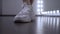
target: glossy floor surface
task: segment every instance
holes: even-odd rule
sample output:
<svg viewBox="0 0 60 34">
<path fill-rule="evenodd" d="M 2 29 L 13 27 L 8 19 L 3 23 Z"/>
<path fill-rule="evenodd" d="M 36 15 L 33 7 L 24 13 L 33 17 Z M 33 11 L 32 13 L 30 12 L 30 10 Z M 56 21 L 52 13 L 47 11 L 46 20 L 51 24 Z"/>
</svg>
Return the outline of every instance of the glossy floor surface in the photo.
<svg viewBox="0 0 60 34">
<path fill-rule="evenodd" d="M 14 16 L 4 16 L 2 17 L 0 16 L 1 29 L 1 34 L 59 34 L 60 28 L 60 17 L 45 17 L 39 16 L 34 19 L 37 19 L 33 22 L 29 23 L 15 23 L 13 22 Z"/>
</svg>

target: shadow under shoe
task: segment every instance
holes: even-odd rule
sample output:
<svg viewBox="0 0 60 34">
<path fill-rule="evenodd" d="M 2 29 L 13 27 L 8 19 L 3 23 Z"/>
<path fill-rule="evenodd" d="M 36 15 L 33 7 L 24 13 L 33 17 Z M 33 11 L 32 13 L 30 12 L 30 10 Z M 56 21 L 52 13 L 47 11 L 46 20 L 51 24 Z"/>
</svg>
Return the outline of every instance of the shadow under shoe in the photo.
<svg viewBox="0 0 60 34">
<path fill-rule="evenodd" d="M 28 21 L 27 21 L 15 20 L 14 23 L 29 23 L 34 22 L 34 20 Z"/>
</svg>

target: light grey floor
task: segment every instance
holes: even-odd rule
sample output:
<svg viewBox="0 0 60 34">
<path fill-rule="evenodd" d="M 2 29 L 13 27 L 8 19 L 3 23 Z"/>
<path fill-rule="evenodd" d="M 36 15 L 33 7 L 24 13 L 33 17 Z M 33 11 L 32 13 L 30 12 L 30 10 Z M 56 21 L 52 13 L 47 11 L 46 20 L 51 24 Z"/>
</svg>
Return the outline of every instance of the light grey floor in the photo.
<svg viewBox="0 0 60 34">
<path fill-rule="evenodd" d="M 35 18 L 37 19 L 33 22 L 29 23 L 14 23 L 13 20 L 14 17 L 8 16 L 9 17 L 4 16 L 6 17 L 0 17 L 1 27 L 1 34 L 59 34 L 60 28 L 60 17 L 43 17 L 41 16 Z"/>
</svg>

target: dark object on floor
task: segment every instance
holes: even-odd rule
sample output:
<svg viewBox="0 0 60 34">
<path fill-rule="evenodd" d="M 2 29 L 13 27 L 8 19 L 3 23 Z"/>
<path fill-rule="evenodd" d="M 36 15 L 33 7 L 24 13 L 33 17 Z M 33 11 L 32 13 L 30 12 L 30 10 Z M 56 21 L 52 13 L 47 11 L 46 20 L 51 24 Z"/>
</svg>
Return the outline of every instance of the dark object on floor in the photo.
<svg viewBox="0 0 60 34">
<path fill-rule="evenodd" d="M 16 21 L 13 22 L 16 23 L 30 23 L 35 21 L 33 20 L 26 22 L 20 20 L 16 20 Z"/>
</svg>

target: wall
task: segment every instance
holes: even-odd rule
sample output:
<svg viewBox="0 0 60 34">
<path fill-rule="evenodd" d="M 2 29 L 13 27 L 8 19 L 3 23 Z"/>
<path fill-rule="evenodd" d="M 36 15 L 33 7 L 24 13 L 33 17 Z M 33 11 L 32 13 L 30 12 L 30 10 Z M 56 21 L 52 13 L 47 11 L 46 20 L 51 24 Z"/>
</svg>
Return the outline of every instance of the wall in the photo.
<svg viewBox="0 0 60 34">
<path fill-rule="evenodd" d="M 0 15 L 2 15 L 2 0 L 0 0 Z M 1 20 L 0 20 L 0 34 L 1 34 L 2 28 L 1 28 Z M 0 19 L 1 19 L 1 18 Z"/>
<path fill-rule="evenodd" d="M 60 1 L 60 0 L 43 0 L 43 7 L 44 11 L 49 11 L 53 10 L 51 11 L 56 10 L 60 10 L 60 3 L 59 5 Z M 34 10 L 37 15 L 37 10 L 36 12 L 37 7 L 35 6 L 37 6 L 36 2 L 38 1 L 36 0 L 35 0 L 33 4 L 34 4 L 33 7 Z"/>
<path fill-rule="evenodd" d="M 2 14 L 5 15 L 16 15 L 21 9 L 22 0 L 2 0 Z"/>
<path fill-rule="evenodd" d="M 0 0 L 0 16 L 2 13 L 2 0 Z"/>
<path fill-rule="evenodd" d="M 3 0 L 2 5 L 2 14 L 7 15 L 16 15 L 21 9 L 22 0 Z M 60 3 L 59 5 L 60 1 L 60 0 L 42 0 L 44 1 L 43 6 L 44 4 L 44 10 L 46 11 L 51 10 L 55 10 L 59 9 L 60 11 Z M 35 0 L 33 4 L 34 4 L 33 7 L 35 12 L 36 12 L 36 8 L 37 10 L 36 5 L 36 0 Z"/>
<path fill-rule="evenodd" d="M 44 2 L 44 10 L 48 11 L 49 10 L 55 10 L 59 9 L 60 11 L 60 3 L 59 5 L 60 1 L 60 0 L 43 0 Z"/>
<path fill-rule="evenodd" d="M 0 16 L 2 14 L 2 0 L 0 0 Z M 0 20 L 0 34 L 1 34 L 1 20 Z M 2 19 L 0 18 L 0 19 Z"/>
</svg>

